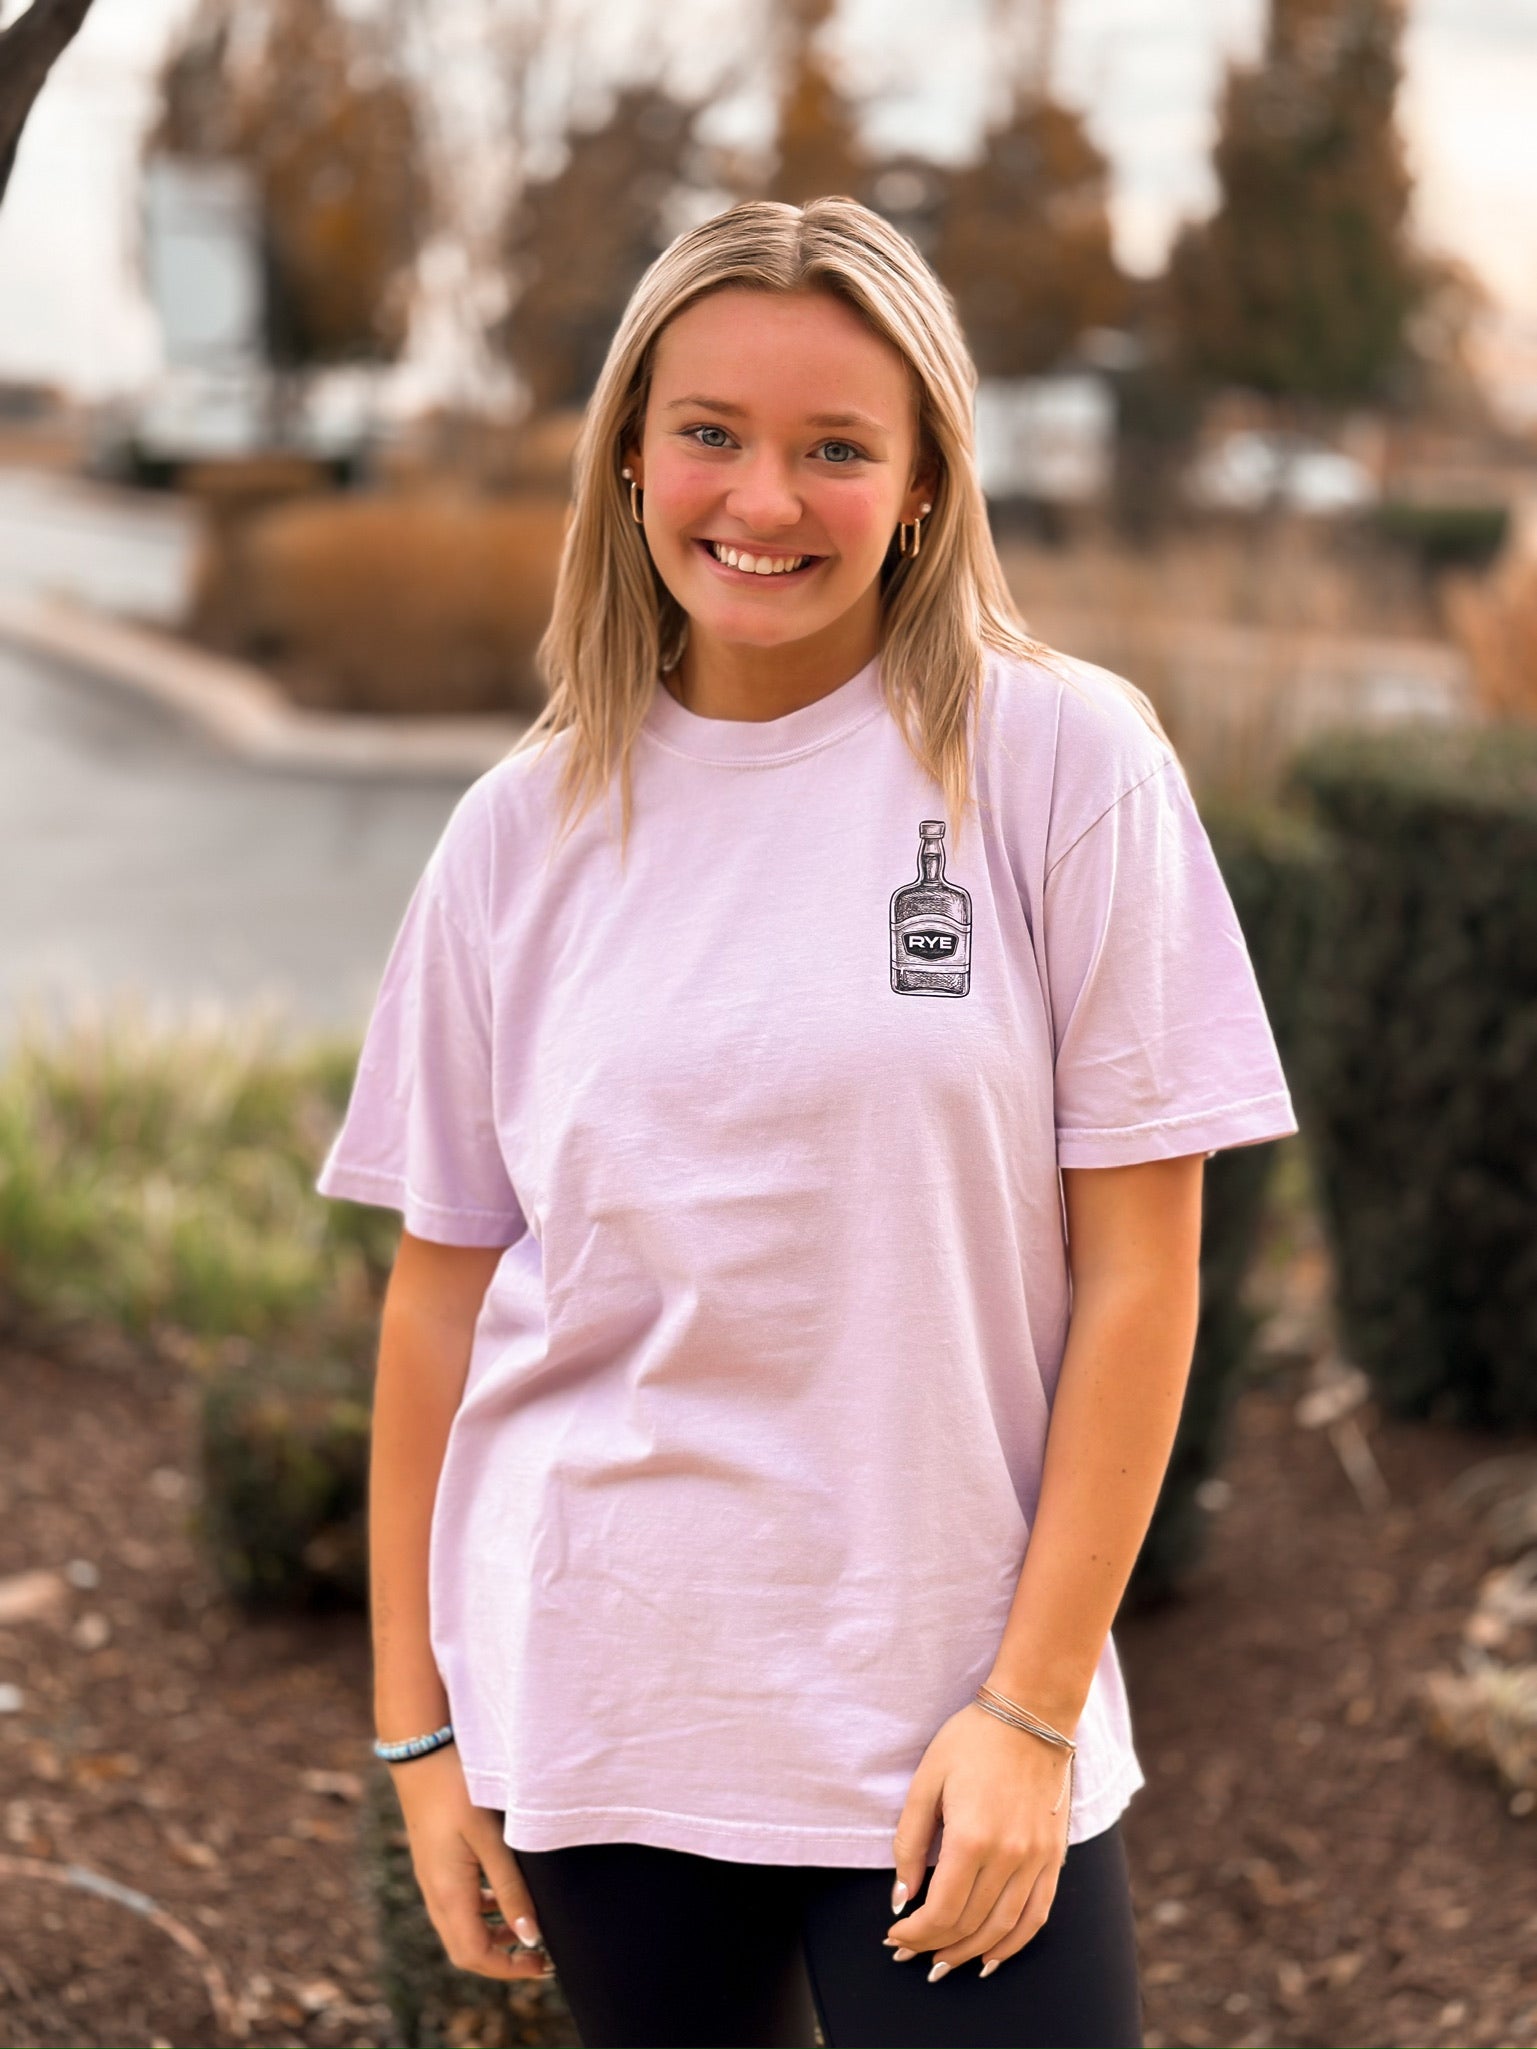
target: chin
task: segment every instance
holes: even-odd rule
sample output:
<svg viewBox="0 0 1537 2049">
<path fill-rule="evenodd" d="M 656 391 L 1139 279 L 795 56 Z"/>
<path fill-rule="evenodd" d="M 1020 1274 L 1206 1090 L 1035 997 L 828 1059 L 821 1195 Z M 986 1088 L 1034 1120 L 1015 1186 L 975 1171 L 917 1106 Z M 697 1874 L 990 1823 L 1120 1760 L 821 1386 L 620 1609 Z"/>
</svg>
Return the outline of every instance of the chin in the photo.
<svg viewBox="0 0 1537 2049">
<path fill-rule="evenodd" d="M 683 608 L 699 626 L 723 643 L 766 649 L 806 639 L 831 626 L 848 608 L 840 593 L 820 590 L 813 604 L 787 595 L 784 600 L 774 596 L 737 598 L 709 582 L 702 588 L 691 578 L 675 595 Z"/>
<path fill-rule="evenodd" d="M 701 627 L 721 643 L 762 648 L 784 645 L 811 637 L 829 622 L 821 617 L 808 618 L 796 615 L 787 609 L 783 617 L 746 616 L 744 609 L 704 607 L 690 614 Z"/>
</svg>

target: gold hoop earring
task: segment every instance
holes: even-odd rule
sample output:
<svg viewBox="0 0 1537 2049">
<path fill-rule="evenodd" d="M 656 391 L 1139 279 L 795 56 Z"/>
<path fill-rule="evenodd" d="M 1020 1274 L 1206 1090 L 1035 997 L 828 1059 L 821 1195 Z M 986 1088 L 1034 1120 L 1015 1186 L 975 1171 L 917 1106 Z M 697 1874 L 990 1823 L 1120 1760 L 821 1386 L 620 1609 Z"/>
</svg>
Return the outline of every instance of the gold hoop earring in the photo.
<svg viewBox="0 0 1537 2049">
<path fill-rule="evenodd" d="M 621 472 L 622 477 L 629 482 L 630 510 L 632 519 L 639 527 L 644 525 L 643 514 L 641 508 L 640 488 L 635 481 L 629 467 L 624 467 Z"/>
<path fill-rule="evenodd" d="M 898 523 L 898 551 L 901 556 L 917 559 L 921 546 L 921 531 L 924 519 L 932 509 L 931 503 L 924 503 L 918 516 L 912 523 Z M 911 532 L 911 546 L 909 547 L 907 536 Z"/>
</svg>

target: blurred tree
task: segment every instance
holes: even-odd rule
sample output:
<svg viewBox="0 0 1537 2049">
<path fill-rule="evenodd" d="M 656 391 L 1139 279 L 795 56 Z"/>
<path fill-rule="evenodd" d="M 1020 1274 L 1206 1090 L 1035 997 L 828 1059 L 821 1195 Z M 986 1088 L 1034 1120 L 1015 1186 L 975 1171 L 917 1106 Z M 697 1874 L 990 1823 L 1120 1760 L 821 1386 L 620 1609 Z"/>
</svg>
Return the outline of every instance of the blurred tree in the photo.
<svg viewBox="0 0 1537 2049">
<path fill-rule="evenodd" d="M 35 0 L 25 13 L 0 34 L 0 201 L 7 187 L 25 121 L 51 67 L 78 31 L 91 5 L 91 0 Z"/>
<path fill-rule="evenodd" d="M 787 0 L 774 18 L 778 29 L 781 85 L 776 134 L 777 161 L 765 196 L 799 205 L 812 198 L 833 194 L 859 195 L 866 178 L 865 160 L 858 142 L 852 110 L 829 71 L 819 40 L 836 7 L 836 0 Z"/>
<path fill-rule="evenodd" d="M 979 161 L 950 172 L 932 260 L 957 305 L 980 372 L 986 377 L 1036 374 L 1057 363 L 1086 328 L 1114 325 L 1125 312 L 1126 282 L 1113 257 L 1108 207 L 1108 166 L 1078 114 L 1022 81 L 1003 120 L 988 130 Z"/>
<path fill-rule="evenodd" d="M 1189 373 L 1277 395 L 1334 404 L 1390 395 L 1405 363 L 1408 324 L 1427 286 L 1427 268 L 1410 246 L 1407 225 L 1411 183 L 1395 118 L 1401 63 L 1402 0 L 1272 0 L 1265 52 L 1257 66 L 1228 68 L 1215 155 L 1220 201 L 1209 221 L 1183 229 L 1172 252 L 1165 285 L 1171 350 Z"/>
<path fill-rule="evenodd" d="M 269 344 L 274 363 L 296 371 L 344 361 L 392 359 L 406 340 L 415 258 L 428 222 L 428 195 L 413 100 L 379 24 L 343 14 L 333 0 L 265 0 L 255 9 L 236 0 L 204 0 L 162 74 L 160 114 L 146 145 L 150 154 L 236 159 L 251 167 L 262 202 L 266 248 Z"/>
<path fill-rule="evenodd" d="M 551 177 L 522 186 L 505 227 L 504 248 L 517 295 L 496 333 L 537 410 L 584 403 L 592 388 L 619 320 L 639 275 L 672 237 L 668 208 L 686 177 L 695 111 L 654 84 L 639 84 L 621 90 L 603 124 L 570 133 L 566 163 Z"/>
</svg>

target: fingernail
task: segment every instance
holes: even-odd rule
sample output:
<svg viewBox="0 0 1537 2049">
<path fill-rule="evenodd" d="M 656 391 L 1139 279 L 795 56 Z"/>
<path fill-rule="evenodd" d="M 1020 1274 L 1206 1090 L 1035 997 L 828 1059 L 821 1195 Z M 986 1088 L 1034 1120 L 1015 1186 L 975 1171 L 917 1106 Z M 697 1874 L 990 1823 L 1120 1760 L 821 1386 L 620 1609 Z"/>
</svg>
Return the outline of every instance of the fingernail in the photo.
<svg viewBox="0 0 1537 2049">
<path fill-rule="evenodd" d="M 928 1982 L 932 1983 L 936 1982 L 949 1972 L 952 1967 L 947 1961 L 937 1961 L 928 1975 Z"/>
<path fill-rule="evenodd" d="M 904 1882 L 898 1881 L 893 1888 L 891 1898 L 891 1908 L 894 1915 L 900 1913 L 908 1897 L 908 1889 Z"/>
<path fill-rule="evenodd" d="M 991 1959 L 984 1962 L 979 1974 L 980 1978 L 985 1978 L 998 1968 L 1001 1959 Z"/>
<path fill-rule="evenodd" d="M 909 1961 L 917 1952 L 907 1948 L 897 1948 L 893 1953 L 893 1961 Z"/>
<path fill-rule="evenodd" d="M 539 1945 L 542 1939 L 538 1928 L 532 1917 L 524 1916 L 514 1921 L 513 1925 L 516 1933 L 525 1944 L 531 1947 Z"/>
</svg>

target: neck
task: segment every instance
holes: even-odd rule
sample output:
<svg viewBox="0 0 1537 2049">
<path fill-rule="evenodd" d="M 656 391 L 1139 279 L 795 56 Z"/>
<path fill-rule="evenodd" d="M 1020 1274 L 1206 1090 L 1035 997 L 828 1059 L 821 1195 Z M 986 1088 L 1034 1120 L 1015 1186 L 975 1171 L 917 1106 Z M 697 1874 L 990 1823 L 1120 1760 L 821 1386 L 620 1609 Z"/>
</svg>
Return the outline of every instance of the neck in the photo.
<svg viewBox="0 0 1537 2049">
<path fill-rule="evenodd" d="M 850 679 L 880 651 L 878 593 L 872 590 L 869 604 L 862 602 L 819 634 L 770 648 L 718 640 L 691 619 L 686 646 L 676 668 L 664 679 L 672 695 L 690 711 L 702 717 L 758 722 L 784 716 L 824 697 Z"/>
</svg>

